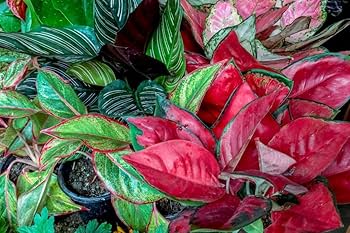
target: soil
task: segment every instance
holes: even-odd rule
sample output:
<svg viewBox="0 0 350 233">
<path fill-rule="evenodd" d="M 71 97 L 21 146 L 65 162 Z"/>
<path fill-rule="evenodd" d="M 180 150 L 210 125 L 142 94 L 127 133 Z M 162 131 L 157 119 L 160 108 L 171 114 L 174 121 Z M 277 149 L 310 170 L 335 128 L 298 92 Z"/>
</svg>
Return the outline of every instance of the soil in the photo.
<svg viewBox="0 0 350 233">
<path fill-rule="evenodd" d="M 104 188 L 103 182 L 98 179 L 92 165 L 91 161 L 87 158 L 84 157 L 73 162 L 72 169 L 69 175 L 68 179 L 68 183 L 71 186 L 72 190 L 76 192 L 81 195 L 89 197 L 93 197 L 100 196 L 108 191 Z"/>
<path fill-rule="evenodd" d="M 56 218 L 55 231 L 57 233 L 74 233 L 79 226 L 85 226 L 85 224 L 78 213 L 76 213 L 66 216 L 58 217 Z"/>
<path fill-rule="evenodd" d="M 15 184 L 17 180 L 17 179 L 21 173 L 23 169 L 26 165 L 22 163 L 15 163 L 12 167 L 10 171 L 10 177 L 9 175 L 10 180 L 14 182 Z"/>
<path fill-rule="evenodd" d="M 163 216 L 172 218 L 171 217 L 177 214 L 185 209 L 185 206 L 184 206 L 177 202 L 169 199 L 164 198 L 156 203 L 157 209 Z"/>
</svg>

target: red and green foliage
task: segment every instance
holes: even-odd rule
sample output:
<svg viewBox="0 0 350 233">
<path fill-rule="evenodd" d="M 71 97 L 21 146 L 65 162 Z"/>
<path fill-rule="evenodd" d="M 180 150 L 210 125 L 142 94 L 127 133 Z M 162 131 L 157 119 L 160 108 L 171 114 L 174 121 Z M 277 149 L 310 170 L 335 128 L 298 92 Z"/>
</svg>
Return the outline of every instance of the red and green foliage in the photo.
<svg viewBox="0 0 350 233">
<path fill-rule="evenodd" d="M 339 228 L 342 224 L 336 205 L 350 203 L 350 122 L 333 120 L 350 98 L 350 61 L 347 53 L 331 53 L 320 47 L 329 37 L 348 26 L 348 21 L 342 21 L 317 32 L 325 19 L 325 0 L 274 1 L 170 0 L 112 0 L 78 1 L 46 1 L 42 5 L 35 1 L 17 1 L 0 3 L 10 17 L 6 26 L 0 19 L 0 151 L 3 158 L 14 156 L 15 160 L 0 175 L 0 232 L 29 229 L 32 222 L 37 225 L 38 213 L 45 209 L 45 218 L 85 210 L 75 203 L 60 189 L 54 169 L 56 165 L 79 154 L 88 155 L 98 176 L 112 196 L 112 204 L 120 220 L 131 229 L 147 233 L 228 232 L 286 233 L 323 232 Z M 175 216 L 162 216 L 156 204 L 161 199 L 171 199 L 187 208 Z M 15 184 L 10 178 L 11 167 L 16 163 L 22 163 L 26 166 Z M 211 3 L 209 11 L 194 6 Z M 80 152 L 84 146 L 93 152 L 88 154 Z M 90 228 L 98 228 L 93 223 Z"/>
</svg>

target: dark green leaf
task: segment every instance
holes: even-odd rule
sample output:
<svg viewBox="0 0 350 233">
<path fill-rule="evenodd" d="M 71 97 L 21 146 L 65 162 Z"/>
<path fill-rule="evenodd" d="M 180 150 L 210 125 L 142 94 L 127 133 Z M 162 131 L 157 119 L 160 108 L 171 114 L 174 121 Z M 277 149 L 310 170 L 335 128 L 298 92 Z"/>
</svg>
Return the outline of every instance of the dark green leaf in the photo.
<svg viewBox="0 0 350 233">
<path fill-rule="evenodd" d="M 129 16 L 137 7 L 142 1 L 143 0 L 106 0 L 108 1 L 110 6 L 111 6 L 113 16 L 119 29 L 121 29 L 125 24 L 126 23 Z"/>
<path fill-rule="evenodd" d="M 103 44 L 109 43 L 113 44 L 117 33 L 119 29 L 113 17 L 112 10 L 112 9 L 109 4 L 110 0 L 95 0 L 94 9 L 95 14 L 94 21 L 96 36 L 102 45 Z"/>
<path fill-rule="evenodd" d="M 0 33 L 0 46 L 8 49 L 33 55 L 38 55 L 46 57 L 54 57 L 62 60 L 73 61 L 78 61 L 87 60 L 97 56 L 100 49 L 100 45 L 92 29 L 88 27 L 79 27 L 74 27 L 60 29 L 44 27 L 37 31 L 33 31 L 25 33 Z"/>
<path fill-rule="evenodd" d="M 13 14 L 8 7 L 6 3 L 7 2 L 4 2 L 0 4 L 0 25 L 1 29 L 5 32 L 17 32 L 20 30 L 21 26 L 21 21 L 15 16 Z"/>
<path fill-rule="evenodd" d="M 110 233 L 112 228 L 112 226 L 111 225 L 107 223 L 102 223 L 100 224 L 96 221 L 98 220 L 90 220 L 87 225 L 86 227 L 81 226 L 74 232 L 77 233 Z"/>
</svg>

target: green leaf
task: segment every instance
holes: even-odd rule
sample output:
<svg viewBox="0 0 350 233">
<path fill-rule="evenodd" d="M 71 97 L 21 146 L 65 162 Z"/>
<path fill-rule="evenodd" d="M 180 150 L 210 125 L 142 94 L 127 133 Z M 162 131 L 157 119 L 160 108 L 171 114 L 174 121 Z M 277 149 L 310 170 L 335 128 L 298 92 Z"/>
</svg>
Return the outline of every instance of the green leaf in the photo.
<svg viewBox="0 0 350 233">
<path fill-rule="evenodd" d="M 14 184 L 9 178 L 8 173 L 2 173 L 0 176 L 0 191 L 2 194 L 0 197 L 0 223 L 6 223 L 6 225 L 12 229 L 16 229 L 15 228 L 17 224 L 16 216 L 17 208 L 17 201 L 16 188 Z"/>
<path fill-rule="evenodd" d="M 82 209 L 79 205 L 75 204 L 61 189 L 58 183 L 57 176 L 54 174 L 52 174 L 49 184 L 47 194 L 46 192 L 46 197 L 43 197 L 45 200 L 43 204 L 47 207 L 50 214 L 56 215 L 60 215 L 78 211 Z M 47 175 L 44 171 L 37 171 L 35 172 L 26 172 L 21 174 L 18 178 L 17 184 L 18 194 L 20 195 L 24 193 L 29 191 L 45 179 Z"/>
<path fill-rule="evenodd" d="M 3 63 L 10 63 L 15 61 L 19 59 L 30 59 L 31 57 L 29 55 L 21 53 L 15 52 L 14 51 L 2 48 L 0 48 L 0 62 Z"/>
<path fill-rule="evenodd" d="M 149 233 L 161 233 L 168 232 L 169 223 L 168 220 L 163 217 L 157 210 L 154 205 L 152 216 L 146 232 Z"/>
<path fill-rule="evenodd" d="M 119 219 L 123 222 L 130 228 L 138 231 L 145 232 L 150 221 L 152 216 L 153 208 L 153 203 L 149 204 L 136 204 L 129 202 L 117 197 L 114 197 L 112 203 L 113 205 L 117 215 Z"/>
<path fill-rule="evenodd" d="M 171 74 L 170 77 L 164 77 L 166 80 L 162 83 L 166 90 L 170 92 L 174 89 L 179 79 L 184 75 L 185 71 L 185 67 L 184 46 L 181 35 L 180 30 L 181 23 L 183 15 L 183 11 L 181 6 L 179 0 L 168 0 L 163 14 L 159 26 L 153 34 L 148 45 L 146 54 L 164 63 Z"/>
<path fill-rule="evenodd" d="M 32 223 L 35 213 L 41 209 L 44 205 L 46 201 L 47 197 L 47 193 L 49 189 L 49 185 L 53 170 L 53 166 L 50 170 L 45 171 L 43 177 L 45 178 L 32 188 L 25 192 L 20 194 L 18 198 L 17 211 L 17 220 L 19 226 L 29 225 Z"/>
<path fill-rule="evenodd" d="M 35 17 L 38 22 L 34 25 L 34 29 L 37 23 L 43 26 L 48 26 L 58 28 L 77 25 L 89 26 L 93 26 L 93 1 L 89 0 L 79 0 L 69 1 L 51 0 L 43 1 L 29 0 L 25 0 L 26 5 L 28 6 L 31 13 L 31 17 Z"/>
<path fill-rule="evenodd" d="M 39 161 L 41 169 L 42 168 L 44 168 L 56 162 L 57 160 L 68 157 L 78 151 L 81 146 L 82 146 L 82 141 L 66 140 L 56 139 L 52 139 L 46 143 L 42 149 L 41 154 Z"/>
<path fill-rule="evenodd" d="M 7 2 L 4 2 L 0 4 L 0 26 L 3 32 L 17 32 L 20 30 L 21 26 L 21 21 L 15 16 L 13 14 L 10 10 L 6 3 Z"/>
<path fill-rule="evenodd" d="M 86 83 L 98 86 L 106 86 L 110 83 L 116 79 L 113 71 L 109 66 L 102 62 L 95 60 L 91 60 L 89 61 L 72 64 L 67 71 L 67 73 L 76 77 L 82 81 Z"/>
<path fill-rule="evenodd" d="M 135 92 L 135 94 L 125 81 L 121 80 L 116 80 L 107 86 L 100 92 L 99 97 L 98 103 L 100 112 L 110 117 L 117 118 L 124 116 L 135 116 L 143 114 L 153 114 L 156 102 L 156 96 L 166 96 L 164 89 L 159 85 L 152 81 L 148 80 L 144 81 L 140 84 Z"/>
<path fill-rule="evenodd" d="M 258 220 L 244 227 L 243 228 L 244 231 L 248 233 L 262 233 L 264 232 L 264 228 L 263 223 L 261 219 Z"/>
<path fill-rule="evenodd" d="M 24 141 L 28 143 L 32 142 L 33 138 L 33 123 L 30 119 L 26 118 L 16 118 L 18 119 L 14 119 L 12 123 L 13 129 L 17 132 L 21 134 L 21 137 L 19 137 L 16 132 L 15 135 L 16 135 L 14 139 L 8 147 L 8 153 L 14 153 L 18 150 L 22 149 L 25 146 Z"/>
<path fill-rule="evenodd" d="M 81 101 L 70 85 L 63 82 L 58 75 L 53 72 L 46 70 L 42 70 L 38 72 L 37 81 L 37 86 L 38 98 L 43 109 L 49 113 L 61 118 L 69 118 L 78 115 L 87 113 L 87 110 L 85 106 Z"/>
<path fill-rule="evenodd" d="M 52 126 L 57 125 L 60 121 L 60 119 L 49 115 L 47 115 L 47 117 L 44 122 L 42 122 L 41 128 L 40 130 L 52 127 Z M 47 135 L 40 133 L 39 138 L 38 136 L 37 143 L 40 144 L 45 144 L 51 137 Z"/>
<path fill-rule="evenodd" d="M 96 219 L 89 221 L 86 227 L 81 226 L 74 232 L 77 233 L 111 233 L 112 227 L 111 225 L 105 222 L 106 223 L 103 223 L 99 224 Z"/>
<path fill-rule="evenodd" d="M 0 33 L 0 46 L 14 51 L 26 53 L 32 55 L 55 58 L 67 61 L 78 61 L 87 60 L 96 57 L 101 47 L 92 29 L 88 27 L 80 27 L 77 26 L 73 27 L 60 29 L 43 27 L 38 30 L 25 33 Z"/>
<path fill-rule="evenodd" d="M 14 88 L 23 78 L 31 61 L 31 59 L 18 59 L 10 64 L 7 68 L 3 79 L 2 87 L 5 89 Z"/>
<path fill-rule="evenodd" d="M 119 29 L 123 28 L 123 27 L 126 23 L 129 16 L 137 7 L 142 1 L 143 0 L 107 0 L 109 3 L 112 9 L 113 16 Z"/>
<path fill-rule="evenodd" d="M 0 90 L 0 117 L 11 118 L 19 118 L 32 115 L 40 111 L 41 110 L 26 97 L 25 96 L 14 91 L 6 90 Z"/>
<path fill-rule="evenodd" d="M 123 156 L 133 152 L 130 150 L 118 151 L 120 152 L 101 154 L 103 153 L 95 153 L 94 158 L 94 165 L 97 173 L 100 178 L 104 183 L 108 190 L 114 195 L 122 198 L 127 201 L 141 204 L 142 203 L 148 203 L 153 202 L 159 200 L 164 197 L 164 195 L 146 183 L 144 180 L 134 168 L 123 160 Z"/>
<path fill-rule="evenodd" d="M 67 120 L 64 121 L 58 125 L 52 127 L 48 129 L 43 130 L 42 132 L 49 135 L 59 138 L 64 139 L 82 140 L 87 146 L 95 150 L 106 152 L 108 152 L 122 149 L 129 145 L 130 141 L 129 136 L 129 129 L 123 125 L 119 122 L 103 116 L 98 114 L 91 114 L 87 115 L 84 115 Z"/>
<path fill-rule="evenodd" d="M 53 216 L 49 217 L 48 211 L 47 208 L 43 208 L 41 214 L 36 214 L 34 218 L 34 224 L 31 226 L 22 226 L 17 229 L 18 233 L 54 233 L 54 218 Z"/>
<path fill-rule="evenodd" d="M 213 65 L 198 69 L 184 77 L 179 83 L 175 89 L 171 94 L 170 99 L 173 103 L 180 107 L 190 111 L 194 113 L 198 112 L 202 101 L 206 93 L 216 76 L 215 75 L 218 71 L 221 65 L 218 64 Z"/>
<path fill-rule="evenodd" d="M 101 44 L 106 44 L 108 43 L 113 44 L 115 40 L 116 35 L 119 29 L 115 21 L 112 13 L 112 9 L 109 3 L 111 1 L 109 0 L 95 0 L 94 9 L 95 15 L 94 19 L 95 31 L 97 39 L 99 40 Z"/>
</svg>

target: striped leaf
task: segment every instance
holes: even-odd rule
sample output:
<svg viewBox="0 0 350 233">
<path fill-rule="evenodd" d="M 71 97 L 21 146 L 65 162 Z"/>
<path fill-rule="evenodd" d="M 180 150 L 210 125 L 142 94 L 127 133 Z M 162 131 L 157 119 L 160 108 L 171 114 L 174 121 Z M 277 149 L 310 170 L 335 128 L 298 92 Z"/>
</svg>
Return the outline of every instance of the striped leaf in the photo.
<svg viewBox="0 0 350 233">
<path fill-rule="evenodd" d="M 123 27 L 126 23 L 129 16 L 138 6 L 142 1 L 143 0 L 110 0 L 107 2 L 109 2 L 115 22 L 119 29 L 123 28 Z"/>
<path fill-rule="evenodd" d="M 88 61 L 72 64 L 67 71 L 67 73 L 78 78 L 80 80 L 86 83 L 98 86 L 106 86 L 110 83 L 116 79 L 113 71 L 109 66 L 102 62 L 95 60 L 92 60 Z"/>
<path fill-rule="evenodd" d="M 183 15 L 183 11 L 179 2 L 179 0 L 168 0 L 163 14 L 161 20 L 160 24 L 154 33 L 148 45 L 147 51 L 147 55 L 159 60 L 165 64 L 169 71 L 171 75 L 164 78 L 163 85 L 169 92 L 174 89 L 179 79 L 184 75 L 185 71 L 185 65 L 184 46 L 180 32 L 180 28 Z"/>
<path fill-rule="evenodd" d="M 1 90 L 0 93 L 0 117 L 15 118 L 19 118 L 32 115 L 40 111 L 40 109 L 25 96 L 14 91 L 9 91 Z"/>
<path fill-rule="evenodd" d="M 197 113 L 201 105 L 201 103 L 206 93 L 212 82 L 216 76 L 216 74 L 220 67 L 220 65 L 218 64 L 213 65 L 198 69 L 182 79 L 176 88 L 172 93 L 170 97 L 171 101 L 178 106 L 194 113 Z"/>
<path fill-rule="evenodd" d="M 53 57 L 60 60 L 71 61 L 78 61 L 87 60 L 97 56 L 100 49 L 100 45 L 92 29 L 88 27 L 76 27 L 59 29 L 43 27 L 39 31 L 35 31 L 24 33 L 0 33 L 0 47 L 6 48 L 12 50 L 29 54 L 47 57 Z"/>
<path fill-rule="evenodd" d="M 116 80 L 107 86 L 100 92 L 98 100 L 98 104 L 100 112 L 105 115 L 111 117 L 115 118 L 119 118 L 123 116 L 136 116 L 142 113 L 137 106 L 133 93 L 132 89 L 128 86 L 126 82 L 121 80 Z"/>
<path fill-rule="evenodd" d="M 159 85 L 154 82 L 147 80 L 148 81 L 143 81 L 138 87 L 135 93 L 135 97 L 139 108 L 144 112 L 142 113 L 149 115 L 153 115 L 157 101 L 157 96 L 163 97 L 166 98 L 166 94 L 163 88 Z"/>
<path fill-rule="evenodd" d="M 84 104 L 83 104 L 70 85 L 65 83 L 61 79 L 56 73 L 47 70 L 43 70 L 38 72 L 37 81 L 37 85 L 38 97 L 40 104 L 44 110 L 53 115 L 62 118 L 69 118 L 77 115 L 86 114 L 87 110 Z"/>
<path fill-rule="evenodd" d="M 0 197 L 0 225 L 4 222 L 5 224 L 13 230 L 15 230 L 17 223 L 16 217 L 17 207 L 17 199 L 16 188 L 14 184 L 9 178 L 9 174 L 8 173 L 4 173 L 0 175 L 0 191 L 2 194 Z"/>
<path fill-rule="evenodd" d="M 115 118 L 119 118 L 125 116 L 135 116 L 144 114 L 153 115 L 156 103 L 157 95 L 164 97 L 166 96 L 164 89 L 159 85 L 152 81 L 148 80 L 142 82 L 139 86 L 135 92 L 122 80 L 116 80 L 102 90 L 99 96 L 99 109 L 102 114 Z"/>
<path fill-rule="evenodd" d="M 99 40 L 101 44 L 114 43 L 115 38 L 118 31 L 119 30 L 117 25 L 113 17 L 112 10 L 110 6 L 110 0 L 95 0 L 94 9 L 95 15 L 94 19 L 95 31 L 97 39 Z"/>
</svg>

